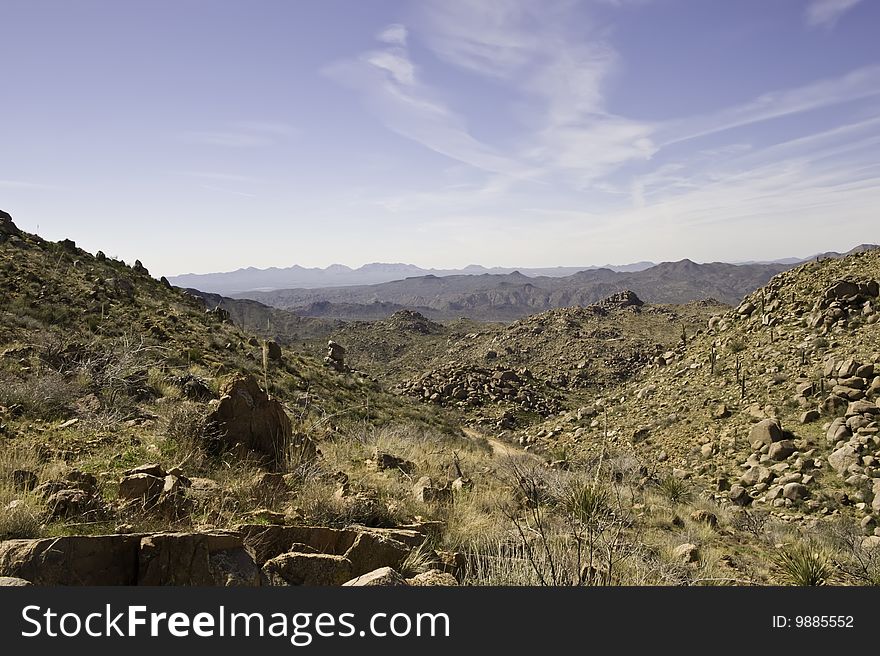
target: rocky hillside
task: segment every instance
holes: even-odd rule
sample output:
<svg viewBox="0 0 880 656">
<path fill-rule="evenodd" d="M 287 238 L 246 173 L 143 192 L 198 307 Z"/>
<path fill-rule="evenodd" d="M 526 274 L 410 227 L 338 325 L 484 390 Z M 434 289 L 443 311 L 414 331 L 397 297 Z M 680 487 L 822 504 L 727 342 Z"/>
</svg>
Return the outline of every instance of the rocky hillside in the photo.
<svg viewBox="0 0 880 656">
<path fill-rule="evenodd" d="M 880 584 L 880 444 L 877 399 L 880 388 L 880 252 L 809 263 L 781 273 L 731 307 L 708 300 L 673 306 L 646 303 L 636 291 L 619 291 L 596 303 L 547 310 L 507 324 L 439 321 L 405 310 L 377 322 L 338 324 L 302 321 L 253 304 L 223 306 L 154 279 L 139 261 L 132 265 L 19 231 L 8 214 L 0 214 L 0 584 L 215 585 L 553 585 Z M 280 343 L 269 330 L 273 321 L 303 333 L 315 327 L 321 337 Z M 259 334 L 248 329 L 266 319 L 271 325 Z"/>
</svg>

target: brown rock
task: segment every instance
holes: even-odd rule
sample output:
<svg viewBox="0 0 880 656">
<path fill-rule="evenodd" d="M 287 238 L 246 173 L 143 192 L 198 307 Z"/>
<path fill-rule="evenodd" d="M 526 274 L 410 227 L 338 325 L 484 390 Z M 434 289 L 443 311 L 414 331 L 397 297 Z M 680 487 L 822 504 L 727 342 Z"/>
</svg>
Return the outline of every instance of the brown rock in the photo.
<svg viewBox="0 0 880 656">
<path fill-rule="evenodd" d="M 773 419 L 765 419 L 753 425 L 750 431 L 749 440 L 751 444 L 756 441 L 760 441 L 765 444 L 769 444 L 785 439 L 780 425 L 778 421 Z"/>
<path fill-rule="evenodd" d="M 458 582 L 452 574 L 435 570 L 430 570 L 405 580 L 409 585 L 416 586 L 457 586 Z"/>
<path fill-rule="evenodd" d="M 281 404 L 267 396 L 251 375 L 237 374 L 227 381 L 221 389 L 221 397 L 208 419 L 214 441 L 219 450 L 231 450 L 243 455 L 255 452 L 265 465 L 273 469 L 281 469 L 285 461 L 292 434 L 291 424 Z"/>
<path fill-rule="evenodd" d="M 36 585 L 133 585 L 137 582 L 139 535 L 107 535 L 103 536 L 74 536 L 29 540 L 11 540 L 0 542 L 0 575 L 26 579 Z"/>
<path fill-rule="evenodd" d="M 139 542 L 138 585 L 223 586 L 260 586 L 260 572 L 250 553 L 243 546 L 242 538 L 236 534 L 219 532 L 215 533 L 163 533 L 146 536 Z"/>
<path fill-rule="evenodd" d="M 271 586 L 297 585 L 318 586 L 338 586 L 343 584 L 351 578 L 351 562 L 343 556 L 318 553 L 302 553 L 290 552 L 278 556 L 266 562 L 261 570 Z"/>
<path fill-rule="evenodd" d="M 396 571 L 389 567 L 384 567 L 354 578 L 342 584 L 345 586 L 362 587 L 371 586 L 404 586 L 409 585 L 405 579 Z"/>
<path fill-rule="evenodd" d="M 410 552 L 410 548 L 402 542 L 370 533 L 359 533 L 354 542 L 344 555 L 352 563 L 351 577 L 359 576 L 382 567 L 398 568 Z"/>
</svg>

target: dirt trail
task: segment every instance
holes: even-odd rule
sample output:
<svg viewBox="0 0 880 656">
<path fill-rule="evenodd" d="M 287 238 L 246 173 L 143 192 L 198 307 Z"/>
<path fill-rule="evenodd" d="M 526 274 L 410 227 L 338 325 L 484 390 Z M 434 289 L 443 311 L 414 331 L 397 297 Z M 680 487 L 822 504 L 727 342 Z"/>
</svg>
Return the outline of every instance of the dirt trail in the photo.
<svg viewBox="0 0 880 656">
<path fill-rule="evenodd" d="M 474 429 L 467 427 L 463 427 L 462 430 L 467 436 L 473 439 L 485 439 L 491 447 L 494 456 L 506 458 L 521 457 L 525 456 L 530 458 L 539 459 L 538 457 L 516 446 L 482 434 Z"/>
</svg>

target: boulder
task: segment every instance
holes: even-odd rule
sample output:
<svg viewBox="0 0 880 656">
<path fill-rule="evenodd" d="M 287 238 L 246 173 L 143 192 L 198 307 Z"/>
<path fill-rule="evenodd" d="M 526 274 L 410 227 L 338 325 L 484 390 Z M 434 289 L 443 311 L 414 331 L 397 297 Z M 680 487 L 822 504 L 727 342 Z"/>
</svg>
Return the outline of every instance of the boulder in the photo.
<svg viewBox="0 0 880 656">
<path fill-rule="evenodd" d="M 848 427 L 845 421 L 842 417 L 838 417 L 830 424 L 826 432 L 826 441 L 831 444 L 833 444 L 840 440 L 848 439 L 851 435 Z"/>
<path fill-rule="evenodd" d="M 49 515 L 51 519 L 70 518 L 78 518 L 82 520 L 101 512 L 104 508 L 102 500 L 96 491 L 88 491 L 74 487 L 59 490 L 46 497 L 46 504 L 49 510 Z"/>
<path fill-rule="evenodd" d="M 143 537 L 139 544 L 138 585 L 219 586 L 259 586 L 261 580 L 260 571 L 251 554 L 245 548 L 241 537 L 232 533 L 217 532 L 213 533 L 160 533 Z"/>
<path fill-rule="evenodd" d="M 458 586 L 458 582 L 454 576 L 450 573 L 432 569 L 417 575 L 414 577 L 406 579 L 407 583 L 412 586 Z"/>
<path fill-rule="evenodd" d="M 410 552 L 410 548 L 404 543 L 372 533 L 359 533 L 351 547 L 343 554 L 352 564 L 351 577 L 358 576 L 385 566 L 397 569 Z"/>
<path fill-rule="evenodd" d="M 138 577 L 138 550 L 141 538 L 137 535 L 106 535 L 102 536 L 73 536 L 28 540 L 11 540 L 0 542 L 0 575 L 26 579 L 36 585 L 103 585 L 107 586 L 134 585 Z"/>
<path fill-rule="evenodd" d="M 31 582 L 21 578 L 13 577 L 0 576 L 0 587 L 25 587 L 33 585 Z"/>
<path fill-rule="evenodd" d="M 740 506 L 745 506 L 751 504 L 753 500 L 744 487 L 738 484 L 732 486 L 728 492 L 728 498 L 733 503 Z"/>
<path fill-rule="evenodd" d="M 239 525 L 236 531 L 243 536 L 244 544 L 253 552 L 256 563 L 262 564 L 269 560 L 292 550 L 294 544 L 305 545 L 320 553 L 339 555 L 344 555 L 354 544 L 359 534 L 357 531 L 324 527 L 304 526 L 287 526 L 255 524 Z"/>
<path fill-rule="evenodd" d="M 452 488 L 448 486 L 438 487 L 433 485 L 432 480 L 426 476 L 422 476 L 413 487 L 413 494 L 416 500 L 423 503 L 432 504 L 449 504 L 453 502 L 454 496 Z"/>
<path fill-rule="evenodd" d="M 847 399 L 835 394 L 829 394 L 824 400 L 821 405 L 820 409 L 823 414 L 831 416 L 835 416 L 844 412 L 850 403 Z"/>
<path fill-rule="evenodd" d="M 20 229 L 13 223 L 11 215 L 4 211 L 0 210 L 0 244 L 8 237 L 21 235 Z"/>
<path fill-rule="evenodd" d="M 344 586 L 360 587 L 369 586 L 408 586 L 407 581 L 395 570 L 389 567 L 382 567 L 343 583 Z"/>
<path fill-rule="evenodd" d="M 794 501 L 798 501 L 807 498 L 809 493 L 806 487 L 802 483 L 796 482 L 789 482 L 783 486 L 782 494 L 784 498 Z"/>
<path fill-rule="evenodd" d="M 851 445 L 847 444 L 832 452 L 828 457 L 828 462 L 833 469 L 841 475 L 845 474 L 850 466 L 859 463 L 859 455 Z"/>
<path fill-rule="evenodd" d="M 273 341 L 266 341 L 266 348 L 267 358 L 271 361 L 278 361 L 282 360 L 282 351 L 281 347 L 277 342 Z"/>
<path fill-rule="evenodd" d="M 773 461 L 782 461 L 786 459 L 794 453 L 796 449 L 793 440 L 780 440 L 782 441 L 771 443 L 768 454 Z"/>
<path fill-rule="evenodd" d="M 120 480 L 118 494 L 119 498 L 126 501 L 139 501 L 145 506 L 150 506 L 155 504 L 163 490 L 164 484 L 164 473 L 162 478 L 148 473 L 135 473 L 124 477 Z"/>
<path fill-rule="evenodd" d="M 799 420 L 801 424 L 805 424 L 812 423 L 819 420 L 821 416 L 818 410 L 813 409 L 806 411 L 800 415 Z"/>
<path fill-rule="evenodd" d="M 343 584 L 352 577 L 352 564 L 346 557 L 337 555 L 317 553 L 302 553 L 290 552 L 278 556 L 266 562 L 262 569 L 264 575 L 270 585 L 277 586 L 292 586 L 296 585 L 319 586 L 338 586 Z"/>
<path fill-rule="evenodd" d="M 876 415 L 880 414 L 880 408 L 874 403 L 864 400 L 859 400 L 849 403 L 846 413 L 847 417 L 858 414 L 865 414 Z"/>
<path fill-rule="evenodd" d="M 377 448 L 374 452 L 373 462 L 377 470 L 398 470 L 406 474 L 411 474 L 415 468 L 415 464 L 411 462 L 388 453 L 381 451 Z"/>
<path fill-rule="evenodd" d="M 778 421 L 774 419 L 764 419 L 753 425 L 750 431 L 749 440 L 752 443 L 759 441 L 765 444 L 770 444 L 784 439 L 783 431 Z"/>
<path fill-rule="evenodd" d="M 687 564 L 692 563 L 697 563 L 700 559 L 700 555 L 698 547 L 694 544 L 690 543 L 686 543 L 679 545 L 673 550 L 672 555 L 673 559 L 679 562 Z"/>
<path fill-rule="evenodd" d="M 756 465 L 751 467 L 741 476 L 740 481 L 743 486 L 751 486 L 762 483 L 767 483 L 773 478 L 774 474 L 770 469 L 762 465 Z"/>
<path fill-rule="evenodd" d="M 291 423 L 282 406 L 277 400 L 271 399 L 259 386 L 251 375 L 236 374 L 221 387 L 221 397 L 208 418 L 212 443 L 220 451 L 229 450 L 236 451 L 240 455 L 257 454 L 265 466 L 276 470 L 283 468 L 292 436 Z"/>
</svg>

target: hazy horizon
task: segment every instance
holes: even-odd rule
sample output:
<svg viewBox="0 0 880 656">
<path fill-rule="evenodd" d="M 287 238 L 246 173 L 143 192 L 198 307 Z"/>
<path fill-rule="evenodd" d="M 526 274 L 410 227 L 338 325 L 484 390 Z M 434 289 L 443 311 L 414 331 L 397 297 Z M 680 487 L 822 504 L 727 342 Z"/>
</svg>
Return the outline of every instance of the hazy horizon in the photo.
<svg viewBox="0 0 880 656">
<path fill-rule="evenodd" d="M 21 228 L 132 262 L 139 258 L 157 277 L 256 268 L 402 262 L 428 269 L 581 267 L 651 261 L 743 262 L 800 257 L 876 241 L 880 190 L 880 3 L 857 0 L 746 0 L 737 3 L 690 0 L 499 0 L 429 0 L 216 2 L 185 0 L 119 3 L 106 0 L 8 0 L 0 5 L 0 21 L 7 29 L 0 47 L 5 119 L 0 125 L 0 204 Z"/>
</svg>

